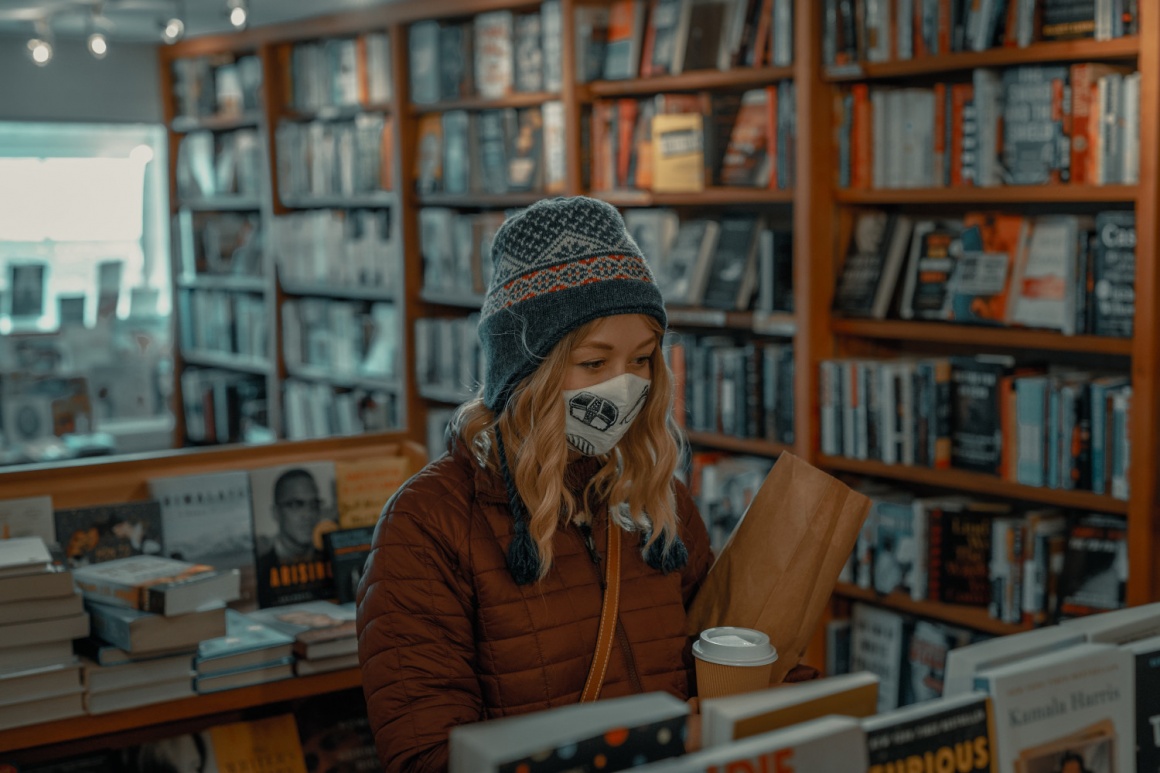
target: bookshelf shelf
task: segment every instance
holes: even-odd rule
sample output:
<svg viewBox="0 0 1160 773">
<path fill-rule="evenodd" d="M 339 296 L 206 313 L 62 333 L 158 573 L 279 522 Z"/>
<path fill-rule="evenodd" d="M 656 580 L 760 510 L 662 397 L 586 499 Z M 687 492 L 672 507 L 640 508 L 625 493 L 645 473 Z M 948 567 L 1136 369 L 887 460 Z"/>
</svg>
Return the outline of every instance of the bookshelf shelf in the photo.
<svg viewBox="0 0 1160 773">
<path fill-rule="evenodd" d="M 281 205 L 288 209 L 343 209 L 366 208 L 383 208 L 397 206 L 398 198 L 393 192 L 387 191 L 319 196 L 305 196 L 281 197 Z"/>
<path fill-rule="evenodd" d="M 186 364 L 191 365 L 224 369 L 264 376 L 268 375 L 272 366 L 266 361 L 229 353 L 191 350 L 182 350 L 181 355 Z"/>
<path fill-rule="evenodd" d="M 258 211 L 262 209 L 262 204 L 257 198 L 241 197 L 228 197 L 224 196 L 210 199 L 183 199 L 178 204 L 178 208 L 202 212 L 229 211 Z"/>
<path fill-rule="evenodd" d="M 994 619 L 983 609 L 931 601 L 915 600 L 905 593 L 895 592 L 884 596 L 871 589 L 847 583 L 839 583 L 835 589 L 835 594 L 846 599 L 860 601 L 883 606 L 898 611 L 923 617 L 935 619 L 993 635 L 1005 635 L 1031 629 L 1031 626 L 1010 624 Z"/>
<path fill-rule="evenodd" d="M 1084 40 L 1039 42 L 1025 48 L 1011 47 L 995 48 L 979 52 L 962 52 L 908 60 L 874 63 L 866 62 L 826 67 L 824 79 L 833 82 L 858 81 L 944 74 L 984 67 L 1002 67 L 1060 62 L 1099 61 L 1120 61 L 1136 59 L 1141 49 L 1139 36 L 1129 36 L 1106 41 Z"/>
<path fill-rule="evenodd" d="M 953 344 L 957 346 L 1016 349 L 1031 349 L 1101 355 L 1132 356 L 1132 339 L 1084 335 L 1069 336 L 1050 331 L 1025 329 L 957 325 L 950 323 L 885 320 L 836 319 L 832 323 L 833 332 L 840 335 L 883 340 Z"/>
<path fill-rule="evenodd" d="M 594 81 L 581 88 L 581 101 L 590 101 L 595 98 L 650 94 L 675 91 L 687 91 L 758 87 L 793 78 L 793 67 L 753 67 L 725 70 L 708 70 L 694 71 L 678 75 L 611 81 Z"/>
<path fill-rule="evenodd" d="M 193 289 L 226 290 L 231 291 L 257 293 L 265 293 L 268 288 L 268 280 L 262 277 L 202 274 L 191 277 L 178 277 L 176 281 L 179 287 Z"/>
<path fill-rule="evenodd" d="M 469 193 L 465 194 L 431 193 L 419 195 L 419 202 L 421 206 L 439 206 L 457 208 L 471 208 L 488 209 L 529 206 L 533 203 L 550 195 L 542 191 L 530 191 L 499 194 Z"/>
<path fill-rule="evenodd" d="M 683 193 L 666 193 L 638 190 L 592 191 L 591 195 L 619 207 L 689 207 L 747 205 L 789 205 L 793 203 L 794 195 L 792 190 L 772 190 L 759 188 L 737 187 L 710 187 L 699 191 Z"/>
<path fill-rule="evenodd" d="M 423 398 L 433 401 L 453 405 L 458 405 L 474 397 L 474 393 L 464 389 L 435 384 L 419 384 L 419 392 Z"/>
<path fill-rule="evenodd" d="M 322 297 L 335 299 L 395 302 L 399 300 L 397 292 L 391 288 L 359 287 L 339 287 L 323 285 L 309 285 L 290 282 L 280 281 L 280 286 L 284 294 L 293 296 L 314 297 Z"/>
<path fill-rule="evenodd" d="M 691 431 L 685 431 L 686 437 L 691 445 L 702 446 L 724 451 L 761 456 L 776 456 L 784 452 L 793 452 L 793 447 L 789 445 L 766 440 L 740 438 L 730 435 L 714 433 Z"/>
<path fill-rule="evenodd" d="M 361 388 L 394 392 L 401 392 L 400 383 L 395 379 L 384 376 L 379 376 L 333 372 L 318 367 L 306 366 L 295 366 L 287 365 L 286 369 L 288 377 L 309 381 L 326 383 L 338 387 Z"/>
<path fill-rule="evenodd" d="M 1062 185 L 922 188 L 877 190 L 844 189 L 836 191 L 835 198 L 839 204 L 856 205 L 892 205 L 897 204 L 930 205 L 971 205 L 990 206 L 996 204 L 1049 204 L 1058 203 L 1082 205 L 1086 204 L 1129 203 L 1136 200 L 1138 185 Z"/>
<path fill-rule="evenodd" d="M 475 110 L 534 107 L 547 102 L 561 99 L 561 94 L 554 92 L 516 92 L 501 98 L 471 97 L 455 100 L 451 100 L 430 104 L 411 104 L 411 112 L 416 115 L 427 113 L 435 113 L 453 110 Z"/>
<path fill-rule="evenodd" d="M 99 735 L 138 730 L 145 727 L 238 711 L 243 709 L 326 694 L 361 686 L 361 671 L 356 668 L 327 673 L 293 678 L 256 686 L 191 697 L 107 714 L 77 717 L 20 728 L 0 731 L 0 753 L 58 744 Z"/>
<path fill-rule="evenodd" d="M 420 291 L 420 299 L 430 304 L 479 310 L 482 306 L 483 297 L 467 293 L 457 293 L 438 291 L 425 290 Z"/>
<path fill-rule="evenodd" d="M 229 131 L 234 129 L 255 127 L 259 125 L 261 117 L 258 112 L 247 112 L 239 115 L 224 115 L 197 117 L 181 116 L 174 118 L 171 124 L 171 128 L 174 132 L 183 133 L 202 130 L 217 131 Z"/>
<path fill-rule="evenodd" d="M 696 327 L 745 331 L 763 335 L 792 336 L 796 333 L 796 320 L 792 314 L 784 313 L 767 314 L 755 312 L 725 311 L 699 308 L 667 307 L 667 311 L 670 324 L 679 327 Z"/>
<path fill-rule="evenodd" d="M 1123 514 L 1128 512 L 1128 502 L 1108 496 L 1086 491 L 1079 491 L 1030 486 L 1002 479 L 995 476 L 955 469 L 937 469 L 887 464 L 875 461 L 820 455 L 817 460 L 820 466 L 836 471 L 865 475 L 998 497 L 1059 506 L 1067 508 Z"/>
</svg>

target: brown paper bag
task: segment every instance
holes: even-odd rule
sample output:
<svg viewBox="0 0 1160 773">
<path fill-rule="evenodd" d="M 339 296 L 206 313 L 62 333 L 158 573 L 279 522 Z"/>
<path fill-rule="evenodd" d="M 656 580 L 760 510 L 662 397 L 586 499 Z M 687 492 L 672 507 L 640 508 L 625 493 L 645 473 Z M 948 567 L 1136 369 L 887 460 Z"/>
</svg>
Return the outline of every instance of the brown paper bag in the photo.
<svg viewBox="0 0 1160 773">
<path fill-rule="evenodd" d="M 689 635 L 713 626 L 741 626 L 765 632 L 779 653 L 770 684 L 780 684 L 786 673 L 798 664 L 818 626 L 843 565 L 849 557 L 872 502 L 830 475 L 787 453 L 782 453 L 707 575 L 706 581 L 693 600 L 688 617 Z"/>
</svg>

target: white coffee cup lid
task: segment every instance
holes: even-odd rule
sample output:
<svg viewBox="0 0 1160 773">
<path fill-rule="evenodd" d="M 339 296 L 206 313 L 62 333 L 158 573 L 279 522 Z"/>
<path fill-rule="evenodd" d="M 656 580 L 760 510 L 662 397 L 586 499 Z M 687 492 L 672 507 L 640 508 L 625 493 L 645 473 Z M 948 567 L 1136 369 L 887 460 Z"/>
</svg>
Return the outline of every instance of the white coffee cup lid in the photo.
<svg viewBox="0 0 1160 773">
<path fill-rule="evenodd" d="M 765 633 L 754 629 L 726 626 L 705 629 L 693 645 L 693 653 L 697 658 L 720 665 L 750 666 L 767 665 L 777 660 L 778 654 Z"/>
</svg>

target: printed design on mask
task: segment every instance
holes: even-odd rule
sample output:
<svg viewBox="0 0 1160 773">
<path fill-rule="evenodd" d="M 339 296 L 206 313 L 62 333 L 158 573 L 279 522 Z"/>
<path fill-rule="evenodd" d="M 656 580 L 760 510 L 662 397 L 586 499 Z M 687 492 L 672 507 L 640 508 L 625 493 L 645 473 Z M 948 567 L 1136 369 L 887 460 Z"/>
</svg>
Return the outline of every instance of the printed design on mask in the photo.
<svg viewBox="0 0 1160 773">
<path fill-rule="evenodd" d="M 649 381 L 628 373 L 597 385 L 574 391 L 566 391 L 563 395 L 566 410 L 565 435 L 571 446 L 580 453 L 591 456 L 609 453 L 641 411 L 649 393 Z"/>
<path fill-rule="evenodd" d="M 650 385 L 645 385 L 637 400 L 625 414 L 620 423 L 627 425 L 632 423 L 642 409 L 649 394 L 650 389 Z"/>
<path fill-rule="evenodd" d="M 616 423 L 619 416 L 619 412 L 616 405 L 611 401 L 590 392 L 582 392 L 573 397 L 569 404 L 569 410 L 572 416 L 584 424 L 604 433 Z"/>
</svg>

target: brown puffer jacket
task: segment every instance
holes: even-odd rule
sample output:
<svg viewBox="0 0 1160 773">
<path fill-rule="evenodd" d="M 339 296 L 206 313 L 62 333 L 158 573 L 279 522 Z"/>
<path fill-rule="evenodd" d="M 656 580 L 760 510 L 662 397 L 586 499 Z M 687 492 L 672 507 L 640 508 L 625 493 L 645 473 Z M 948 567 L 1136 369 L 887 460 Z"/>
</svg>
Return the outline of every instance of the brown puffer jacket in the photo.
<svg viewBox="0 0 1160 773">
<path fill-rule="evenodd" d="M 501 477 L 480 468 L 465 450 L 459 447 L 418 473 L 387 503 L 373 538 L 373 549 L 358 594 L 359 649 L 367 707 L 380 758 L 387 771 L 444 771 L 448 763 L 448 732 L 457 725 L 577 703 L 594 651 L 602 600 L 600 567 L 591 559 L 578 526 L 563 527 L 555 534 L 553 566 L 545 580 L 517 587 L 506 568 L 505 557 L 514 529 Z M 689 697 L 691 667 L 690 640 L 685 634 L 685 607 L 708 572 L 711 556 L 706 529 L 686 488 L 676 483 L 681 536 L 690 556 L 684 570 L 666 575 L 644 562 L 636 535 L 622 534 L 621 631 L 608 666 L 601 698 L 623 696 L 639 689 Z M 596 470 L 594 459 L 570 464 L 566 483 L 576 493 Z M 594 508 L 593 537 L 602 557 L 607 548 L 607 510 Z"/>
</svg>

